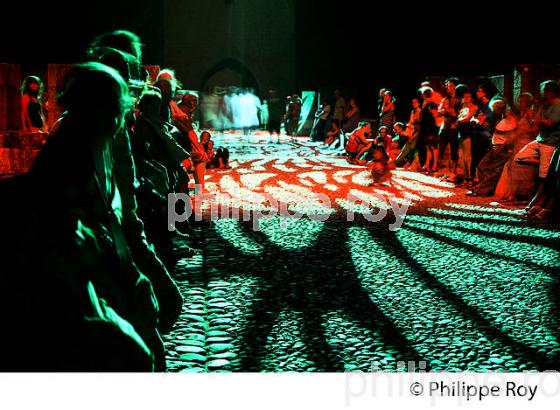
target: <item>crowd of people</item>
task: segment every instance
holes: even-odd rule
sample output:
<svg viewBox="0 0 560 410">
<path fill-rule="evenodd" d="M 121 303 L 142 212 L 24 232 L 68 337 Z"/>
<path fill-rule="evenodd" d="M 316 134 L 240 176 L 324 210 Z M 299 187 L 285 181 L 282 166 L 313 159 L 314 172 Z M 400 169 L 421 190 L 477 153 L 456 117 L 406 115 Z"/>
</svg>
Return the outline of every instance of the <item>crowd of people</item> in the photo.
<svg viewBox="0 0 560 410">
<path fill-rule="evenodd" d="M 27 173 L 1 182 L 3 228 L 0 248 L 3 264 L 0 280 L 6 292 L 0 303 L 4 312 L 10 312 L 6 322 L 10 335 L 2 338 L 3 351 L 8 353 L 2 362 L 2 370 L 33 371 L 161 371 L 166 369 L 165 351 L 161 336 L 172 328 L 182 308 L 182 296 L 170 274 L 180 258 L 195 254 L 200 244 L 188 220 L 168 227 L 168 199 L 179 193 L 189 193 L 189 173 L 193 174 L 196 184 L 194 201 L 204 189 L 204 176 L 207 168 L 229 168 L 229 151 L 223 147 L 215 147 L 209 131 L 198 133 L 192 121 L 199 97 L 191 92 L 179 94 L 180 83 L 171 69 L 162 69 L 154 81 L 150 81 L 142 65 L 142 41 L 134 33 L 120 30 L 98 36 L 85 52 L 83 62 L 73 66 L 56 101 L 64 112 L 50 130 L 46 143 Z M 47 131 L 40 98 L 42 85 L 38 77 L 28 77 L 22 85 L 22 126 L 25 131 Z M 175 201 L 181 215 L 186 205 L 183 201 Z M 42 352 L 29 354 L 38 343 Z"/>
<path fill-rule="evenodd" d="M 396 168 L 427 173 L 466 189 L 465 195 L 473 197 L 495 197 L 496 201 L 526 206 L 527 215 L 540 220 L 552 218 L 557 208 L 556 198 L 560 182 L 558 176 L 559 169 L 558 150 L 560 143 L 560 86 L 556 81 L 546 80 L 540 86 L 540 95 L 536 97 L 526 92 L 520 95 L 517 105 L 513 108 L 490 82 L 486 82 L 473 89 L 459 82 L 459 78 L 451 77 L 445 81 L 445 91 L 441 93 L 435 90 L 429 82 L 422 83 L 411 101 L 411 110 L 406 122 L 396 120 L 396 100 L 390 90 L 381 89 L 379 95 L 377 128 L 372 122 L 360 121 L 360 112 L 354 100 L 345 101 L 338 89 L 334 93 L 334 111 L 325 99 L 319 105 L 311 138 L 344 155 L 350 163 L 367 166 L 371 169 L 372 184 L 390 184 L 391 170 Z"/>
<path fill-rule="evenodd" d="M 161 70 L 154 82 L 142 77 L 142 42 L 136 35 L 127 31 L 116 31 L 96 37 L 85 54 L 85 59 L 70 72 L 57 101 L 64 111 L 51 130 L 46 143 L 27 174 L 0 182 L 3 220 L 0 249 L 4 266 L 0 278 L 5 294 L 0 300 L 9 334 L 1 340 L 6 353 L 1 370 L 104 370 L 165 370 L 165 349 L 160 335 L 171 330 L 182 308 L 182 297 L 170 273 L 181 257 L 195 254 L 198 243 L 188 220 L 171 227 L 167 226 L 167 203 L 177 204 L 177 214 L 183 214 L 184 201 L 167 201 L 178 193 L 189 193 L 189 173 L 195 178 L 194 202 L 204 189 L 205 171 L 210 168 L 229 169 L 229 150 L 215 146 L 209 130 L 198 133 L 193 120 L 199 103 L 196 92 L 179 92 L 180 84 L 171 68 Z M 553 80 L 542 82 L 539 99 L 524 92 L 515 108 L 487 82 L 472 90 L 452 76 L 445 81 L 445 93 L 439 93 L 428 83 L 421 84 L 406 122 L 397 120 L 396 101 L 390 90 L 380 90 L 377 127 L 362 118 L 355 98 L 345 100 L 340 90 L 335 90 L 333 102 L 321 99 L 310 138 L 344 154 L 350 163 L 369 167 L 373 184 L 391 184 L 391 171 L 398 167 L 412 171 L 429 173 L 467 189 L 467 196 L 495 196 L 504 202 L 525 203 L 528 216 L 545 221 L 557 211 L 560 182 L 560 86 Z M 267 99 L 265 121 L 269 132 L 279 134 L 282 121 L 288 135 L 296 135 L 301 115 L 301 99 L 295 94 L 283 101 L 273 89 Z M 46 130 L 40 99 L 42 84 L 38 77 L 28 77 L 22 85 L 22 127 L 28 131 Z M 251 122 L 241 123 L 245 129 L 256 125 L 256 111 L 250 111 Z M 38 354 L 17 353 L 34 351 L 39 333 L 42 352 Z M 249 91 L 242 97 L 257 102 Z"/>
</svg>

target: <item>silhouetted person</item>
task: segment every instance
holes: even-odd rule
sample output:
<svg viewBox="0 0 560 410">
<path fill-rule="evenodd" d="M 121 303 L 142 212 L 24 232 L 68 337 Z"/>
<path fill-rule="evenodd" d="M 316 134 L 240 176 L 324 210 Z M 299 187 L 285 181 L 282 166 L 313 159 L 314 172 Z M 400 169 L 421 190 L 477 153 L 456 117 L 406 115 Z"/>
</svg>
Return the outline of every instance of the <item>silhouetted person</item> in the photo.
<svg viewBox="0 0 560 410">
<path fill-rule="evenodd" d="M 166 268 L 146 240 L 143 223 L 137 215 L 137 203 L 135 191 L 137 185 L 136 172 L 130 143 L 129 128 L 132 124 L 132 116 L 130 111 L 126 119 L 127 125 L 120 130 L 120 137 L 115 140 L 112 153 L 115 165 L 115 179 L 119 189 L 123 206 L 123 217 L 122 224 L 127 243 L 131 251 L 134 262 L 147 277 L 152 281 L 158 300 L 160 308 L 160 327 L 163 332 L 169 331 L 177 319 L 182 307 L 182 296 Z M 93 42 L 88 50 L 88 56 L 92 59 L 108 65 L 118 71 L 125 81 L 129 83 L 134 80 L 132 69 L 139 71 L 142 56 L 141 51 L 142 44 L 140 38 L 133 33 L 122 30 L 99 35 Z M 95 83 L 89 86 L 95 87 Z"/>
<path fill-rule="evenodd" d="M 33 76 L 28 76 L 23 82 L 21 89 L 21 110 L 22 128 L 24 131 L 33 132 L 42 131 L 45 123 L 43 113 L 43 108 L 41 102 L 41 96 L 43 89 L 43 84 L 39 77 Z"/>
</svg>

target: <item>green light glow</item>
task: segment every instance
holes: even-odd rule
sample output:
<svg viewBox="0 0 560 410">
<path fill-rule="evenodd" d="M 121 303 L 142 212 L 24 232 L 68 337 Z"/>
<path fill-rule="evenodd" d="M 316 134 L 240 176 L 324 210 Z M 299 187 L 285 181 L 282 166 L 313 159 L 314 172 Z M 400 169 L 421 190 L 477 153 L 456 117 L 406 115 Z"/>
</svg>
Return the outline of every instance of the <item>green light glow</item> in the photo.
<svg viewBox="0 0 560 410">
<path fill-rule="evenodd" d="M 510 209 L 495 207 L 488 207 L 472 205 L 455 203 L 446 203 L 445 206 L 446 206 L 467 211 L 471 211 L 491 213 L 491 214 L 500 213 L 519 216 L 523 216 L 524 212 L 520 209 Z"/>
<path fill-rule="evenodd" d="M 478 219 L 498 221 L 505 222 L 517 222 L 521 221 L 521 219 L 510 216 L 497 215 L 489 214 L 477 213 L 473 213 L 458 211 L 434 208 L 427 209 L 432 213 L 440 215 L 460 217 Z"/>
<path fill-rule="evenodd" d="M 509 258 L 532 264 L 548 267 L 560 267 L 560 252 L 540 245 L 530 244 L 518 241 L 516 242 L 509 239 L 500 239 L 473 233 L 467 233 L 453 229 L 440 226 L 436 224 L 426 224 L 405 220 L 405 226 L 414 227 L 429 231 L 440 236 L 461 242 L 486 252 L 490 255 L 505 256 Z"/>
<path fill-rule="evenodd" d="M 215 230 L 221 237 L 229 242 L 233 246 L 245 254 L 252 255 L 259 255 L 263 253 L 265 249 L 265 247 L 246 235 L 244 233 L 240 226 L 240 222 L 232 219 L 220 219 L 213 222 L 215 223 Z"/>
<path fill-rule="evenodd" d="M 535 337 L 539 335 L 553 336 L 557 330 L 547 326 L 541 319 L 552 316 L 549 290 L 553 280 L 552 276 L 537 268 L 518 262 L 496 258 L 493 253 L 481 254 L 470 251 L 461 245 L 453 246 L 424 234 L 418 233 L 404 227 L 396 233 L 399 240 L 410 255 L 424 270 L 439 281 L 463 300 L 466 305 L 476 308 L 484 318 L 494 323 L 497 329 L 501 329 L 515 339 L 537 348 L 556 348 L 556 342 L 547 341 L 544 337 Z M 526 292 L 518 292 L 520 285 Z M 466 237 L 465 233 L 464 241 L 473 241 Z M 527 335 L 533 335 L 528 340 Z M 432 251 L 438 249 L 437 253 Z"/>
<path fill-rule="evenodd" d="M 493 224 L 491 225 L 486 223 L 466 220 L 459 220 L 419 215 L 408 215 L 406 218 L 407 221 L 415 221 L 429 223 L 441 226 L 486 232 L 503 235 L 511 235 L 510 239 L 514 240 L 521 237 L 531 238 L 560 239 L 560 231 L 556 231 L 544 229 L 522 226 L 518 226 L 506 224 Z M 519 220 L 515 219 L 516 223 Z"/>
<path fill-rule="evenodd" d="M 372 300 L 396 325 L 407 339 L 411 341 L 419 354 L 432 364 L 432 370 L 447 370 L 453 366 L 463 370 L 481 370 L 481 363 L 488 369 L 500 369 L 489 360 L 485 363 L 465 361 L 462 352 L 488 352 L 488 358 L 492 355 L 511 357 L 514 353 L 511 347 L 503 344 L 496 340 L 489 340 L 487 336 L 477 328 L 477 323 L 465 317 L 460 310 L 441 297 L 438 292 L 420 279 L 417 273 L 400 259 L 386 253 L 382 246 L 373 239 L 366 228 L 352 227 L 348 231 L 349 238 L 348 245 L 358 275 L 363 285 L 371 295 Z M 406 229 L 400 229 L 398 233 L 399 238 L 409 251 L 419 245 Z M 446 357 L 455 363 L 442 363 L 438 358 Z M 446 267 L 448 273 L 453 271 L 453 262 Z M 465 281 L 459 279 L 458 286 Z"/>
<path fill-rule="evenodd" d="M 282 249 L 289 250 L 298 250 L 311 246 L 315 243 L 320 232 L 323 230 L 324 222 L 312 220 L 307 218 L 295 219 L 276 216 L 271 218 L 266 218 L 260 221 L 260 229 L 261 233 L 265 234 L 269 241 Z"/>
</svg>

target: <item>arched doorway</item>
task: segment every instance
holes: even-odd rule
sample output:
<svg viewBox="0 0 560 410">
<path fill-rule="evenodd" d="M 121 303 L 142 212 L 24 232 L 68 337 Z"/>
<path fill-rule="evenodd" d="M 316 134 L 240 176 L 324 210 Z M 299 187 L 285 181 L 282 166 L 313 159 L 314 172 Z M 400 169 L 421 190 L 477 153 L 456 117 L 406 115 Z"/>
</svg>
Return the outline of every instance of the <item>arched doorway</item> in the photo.
<svg viewBox="0 0 560 410">
<path fill-rule="evenodd" d="M 255 89 L 255 94 L 259 95 L 259 85 L 257 79 L 248 67 L 240 61 L 233 58 L 229 58 L 222 60 L 213 66 L 204 77 L 201 86 L 201 90 L 205 91 L 216 86 L 223 87 L 233 86 L 244 87 L 249 87 Z"/>
</svg>

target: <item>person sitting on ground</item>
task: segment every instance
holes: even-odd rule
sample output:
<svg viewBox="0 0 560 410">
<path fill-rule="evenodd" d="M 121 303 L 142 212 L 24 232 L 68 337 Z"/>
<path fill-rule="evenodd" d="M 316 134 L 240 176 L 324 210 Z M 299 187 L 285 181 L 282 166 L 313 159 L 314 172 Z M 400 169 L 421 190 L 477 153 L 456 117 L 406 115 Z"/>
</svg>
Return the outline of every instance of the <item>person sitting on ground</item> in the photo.
<svg viewBox="0 0 560 410">
<path fill-rule="evenodd" d="M 339 145 L 340 141 L 340 137 L 341 131 L 336 121 L 331 122 L 331 126 L 330 130 L 326 133 L 325 145 L 326 145 L 330 148 L 335 148 Z"/>
<path fill-rule="evenodd" d="M 372 140 L 367 139 L 371 136 L 371 126 L 369 122 L 362 122 L 358 124 L 358 128 L 353 131 L 348 140 L 348 142 L 345 148 L 350 163 L 363 165 L 366 161 L 360 160 L 361 155 L 370 149 L 372 145 Z"/>
<path fill-rule="evenodd" d="M 398 144 L 398 140 L 393 139 L 389 150 L 388 155 L 392 163 L 394 163 L 400 154 L 401 153 L 401 149 Z"/>
<path fill-rule="evenodd" d="M 231 166 L 229 164 L 229 158 L 230 156 L 228 148 L 221 148 L 221 147 L 214 151 L 214 142 L 211 138 L 211 134 L 207 131 L 203 131 L 200 136 L 200 141 L 209 159 L 208 163 L 207 168 L 212 169 L 214 168 L 219 169 L 231 169 Z"/>
<path fill-rule="evenodd" d="M 378 131 L 378 134 L 374 141 L 374 145 L 382 145 L 385 149 L 387 152 L 390 148 L 392 139 L 392 136 L 388 134 L 388 128 L 385 126 L 381 126 Z"/>
<path fill-rule="evenodd" d="M 382 184 L 390 184 L 391 178 L 392 176 L 391 169 L 395 167 L 389 163 L 389 157 L 386 151 L 382 145 L 374 145 L 371 150 L 372 156 L 372 160 L 368 163 L 368 167 L 372 180 L 370 186 L 374 186 Z"/>
<path fill-rule="evenodd" d="M 403 148 L 408 139 L 407 135 L 406 134 L 406 128 L 405 124 L 401 122 L 396 122 L 393 128 L 393 136 L 392 141 L 396 141 L 399 149 Z"/>
</svg>

